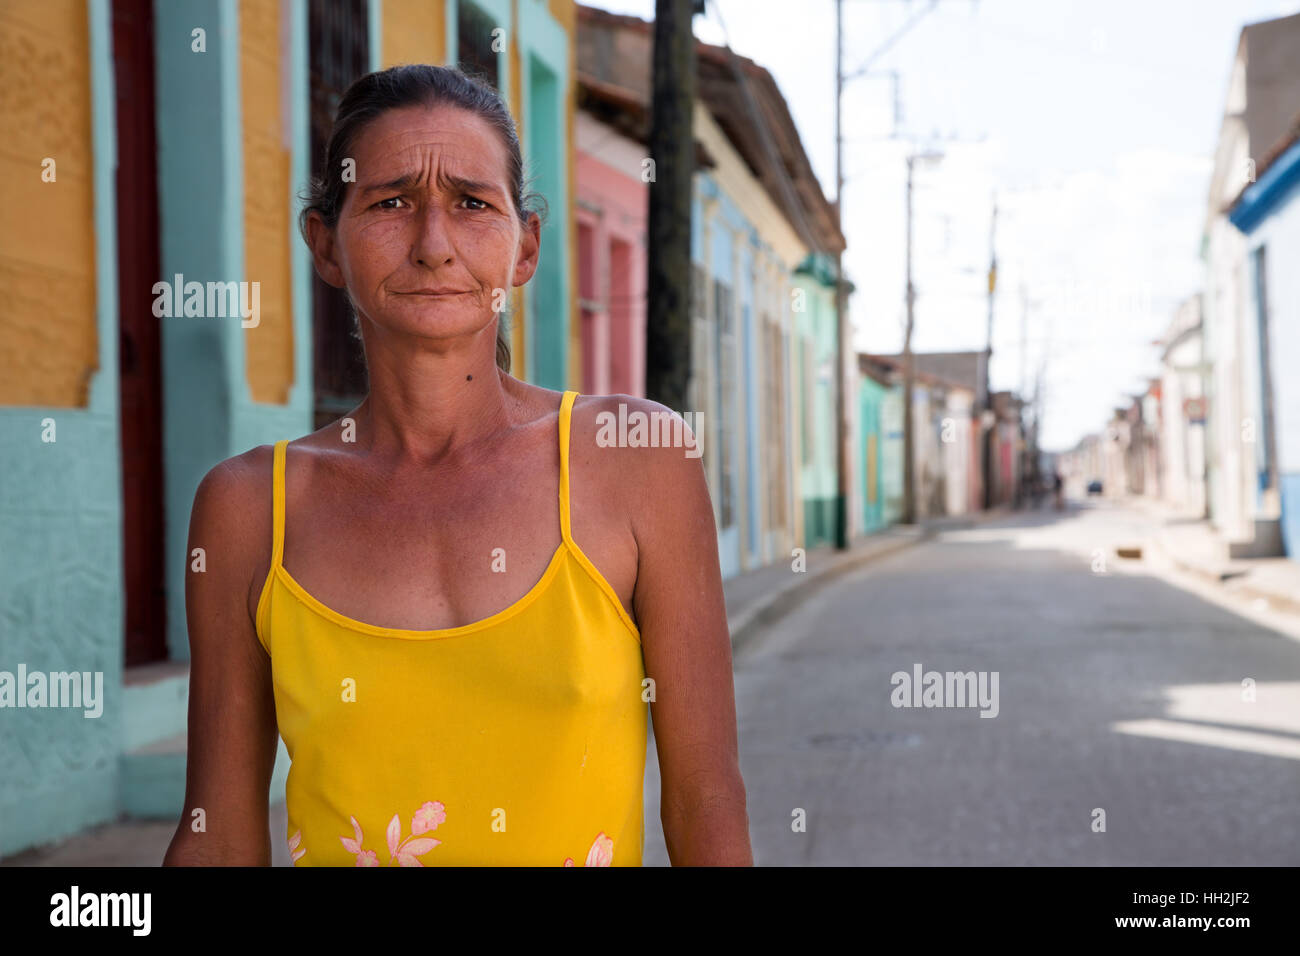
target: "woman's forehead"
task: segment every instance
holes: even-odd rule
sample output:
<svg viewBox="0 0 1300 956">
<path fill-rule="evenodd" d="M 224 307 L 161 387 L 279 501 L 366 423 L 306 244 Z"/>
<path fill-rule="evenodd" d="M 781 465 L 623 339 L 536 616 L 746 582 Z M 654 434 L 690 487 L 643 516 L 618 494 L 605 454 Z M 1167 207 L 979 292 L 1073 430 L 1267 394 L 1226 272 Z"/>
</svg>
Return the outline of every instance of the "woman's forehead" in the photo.
<svg viewBox="0 0 1300 956">
<path fill-rule="evenodd" d="M 361 133 L 354 147 L 359 173 L 363 166 L 380 175 L 420 172 L 430 162 L 447 172 L 463 178 L 496 181 L 504 187 L 506 183 L 506 150 L 499 137 L 485 120 L 465 110 L 453 107 L 407 107 L 386 111 Z"/>
</svg>

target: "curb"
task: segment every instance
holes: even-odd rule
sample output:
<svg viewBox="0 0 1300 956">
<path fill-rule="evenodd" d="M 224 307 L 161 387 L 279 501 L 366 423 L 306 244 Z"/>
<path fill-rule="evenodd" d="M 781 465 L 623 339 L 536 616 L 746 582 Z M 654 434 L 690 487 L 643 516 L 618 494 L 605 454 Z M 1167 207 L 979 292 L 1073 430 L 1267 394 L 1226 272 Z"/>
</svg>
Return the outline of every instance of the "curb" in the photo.
<svg viewBox="0 0 1300 956">
<path fill-rule="evenodd" d="M 1248 583 L 1249 571 L 1227 575 L 1186 560 L 1166 546 L 1161 535 L 1151 535 L 1151 541 L 1167 560 L 1179 570 L 1216 586 L 1226 593 L 1254 600 L 1265 600 L 1271 609 L 1300 615 L 1300 600 L 1278 592 L 1261 589 Z"/>
<path fill-rule="evenodd" d="M 863 566 L 929 540 L 942 532 L 968 529 L 1015 515 L 1015 511 L 1003 504 L 991 509 L 970 514 L 935 518 L 922 525 L 914 526 L 917 530 L 906 535 L 897 535 L 898 540 L 887 544 L 879 544 L 856 553 L 851 550 L 814 575 L 792 575 L 792 580 L 766 597 L 750 604 L 728 620 L 733 652 L 753 634 L 779 620 L 834 580 Z M 869 536 L 862 540 L 874 544 L 878 539 Z M 893 530 L 907 526 L 894 525 Z"/>
<path fill-rule="evenodd" d="M 896 541 L 855 554 L 851 551 L 812 576 L 793 576 L 789 583 L 743 609 L 729 623 L 733 651 L 759 631 L 784 617 L 813 595 L 838 578 L 869 563 L 897 553 L 933 537 L 936 530 L 927 528 L 913 536 L 901 537 Z"/>
</svg>

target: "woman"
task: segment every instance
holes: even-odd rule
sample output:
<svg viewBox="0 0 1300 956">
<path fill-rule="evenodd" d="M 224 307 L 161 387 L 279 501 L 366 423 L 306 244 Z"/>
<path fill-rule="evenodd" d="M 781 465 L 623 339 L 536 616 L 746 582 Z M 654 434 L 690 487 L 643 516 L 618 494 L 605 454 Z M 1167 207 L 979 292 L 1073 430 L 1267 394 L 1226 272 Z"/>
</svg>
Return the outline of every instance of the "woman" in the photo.
<svg viewBox="0 0 1300 956">
<path fill-rule="evenodd" d="M 540 221 L 523 194 L 521 151 L 511 117 L 495 91 L 451 69 L 408 65 L 367 75 L 340 102 L 322 180 L 315 183 L 301 222 L 320 277 L 348 293 L 356 312 L 369 375 L 369 394 L 348 416 L 303 438 L 259 447 L 214 466 L 196 490 L 188 545 L 206 549 L 206 569 L 186 581 L 192 657 L 186 804 L 166 864 L 268 864 L 268 789 L 280 733 L 293 759 L 286 789 L 289 852 L 298 865 L 640 865 L 643 839 L 642 794 L 648 700 L 662 775 L 661 821 L 673 864 L 752 864 L 737 741 L 730 649 L 712 509 L 699 459 L 669 447 L 608 448 L 595 441 L 601 412 L 665 410 L 634 398 L 564 395 L 514 379 L 499 315 L 507 292 L 532 278 L 540 256 Z"/>
</svg>

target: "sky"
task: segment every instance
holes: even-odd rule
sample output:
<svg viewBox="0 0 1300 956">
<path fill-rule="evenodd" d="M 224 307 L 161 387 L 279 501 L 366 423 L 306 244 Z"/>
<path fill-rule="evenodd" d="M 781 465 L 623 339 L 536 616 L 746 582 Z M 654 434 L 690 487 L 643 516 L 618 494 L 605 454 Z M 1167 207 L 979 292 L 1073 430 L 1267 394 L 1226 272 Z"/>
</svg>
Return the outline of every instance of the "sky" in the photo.
<svg viewBox="0 0 1300 956">
<path fill-rule="evenodd" d="M 905 159 L 909 151 L 940 154 L 939 159 L 915 164 L 913 199 L 913 280 L 917 289 L 913 346 L 916 351 L 981 349 L 986 343 L 991 220 L 996 196 L 997 290 L 994 303 L 992 387 L 1031 394 L 1042 381 L 1042 446 L 1061 451 L 1102 427 L 1114 409 L 1159 372 L 1159 341 L 1180 301 L 1200 289 L 1203 266 L 1199 257 L 1212 162 L 1240 30 L 1246 24 L 1300 12 L 1298 0 L 942 0 L 930 11 L 930 0 L 844 0 L 844 69 L 850 74 L 910 21 L 914 22 L 870 69 L 846 86 L 843 99 L 845 271 L 857 288 L 849 305 L 857 350 L 900 352 L 905 314 Z M 706 15 L 695 17 L 695 34 L 705 42 L 728 45 L 771 71 L 788 104 L 827 199 L 835 194 L 835 1 L 829 0 L 708 0 Z M 654 0 L 604 0 L 590 5 L 653 19 Z"/>
</svg>

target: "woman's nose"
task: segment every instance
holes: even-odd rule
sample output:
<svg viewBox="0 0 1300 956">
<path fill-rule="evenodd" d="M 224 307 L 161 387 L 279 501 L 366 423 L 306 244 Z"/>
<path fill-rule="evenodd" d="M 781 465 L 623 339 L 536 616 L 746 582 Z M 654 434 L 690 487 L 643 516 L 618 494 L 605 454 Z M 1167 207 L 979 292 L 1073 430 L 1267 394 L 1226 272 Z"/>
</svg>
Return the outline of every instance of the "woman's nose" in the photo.
<svg viewBox="0 0 1300 956">
<path fill-rule="evenodd" d="M 412 256 L 417 263 L 430 267 L 435 267 L 451 261 L 453 249 L 448 232 L 447 214 L 435 204 L 427 204 L 416 217 L 417 230 L 412 249 Z"/>
</svg>

